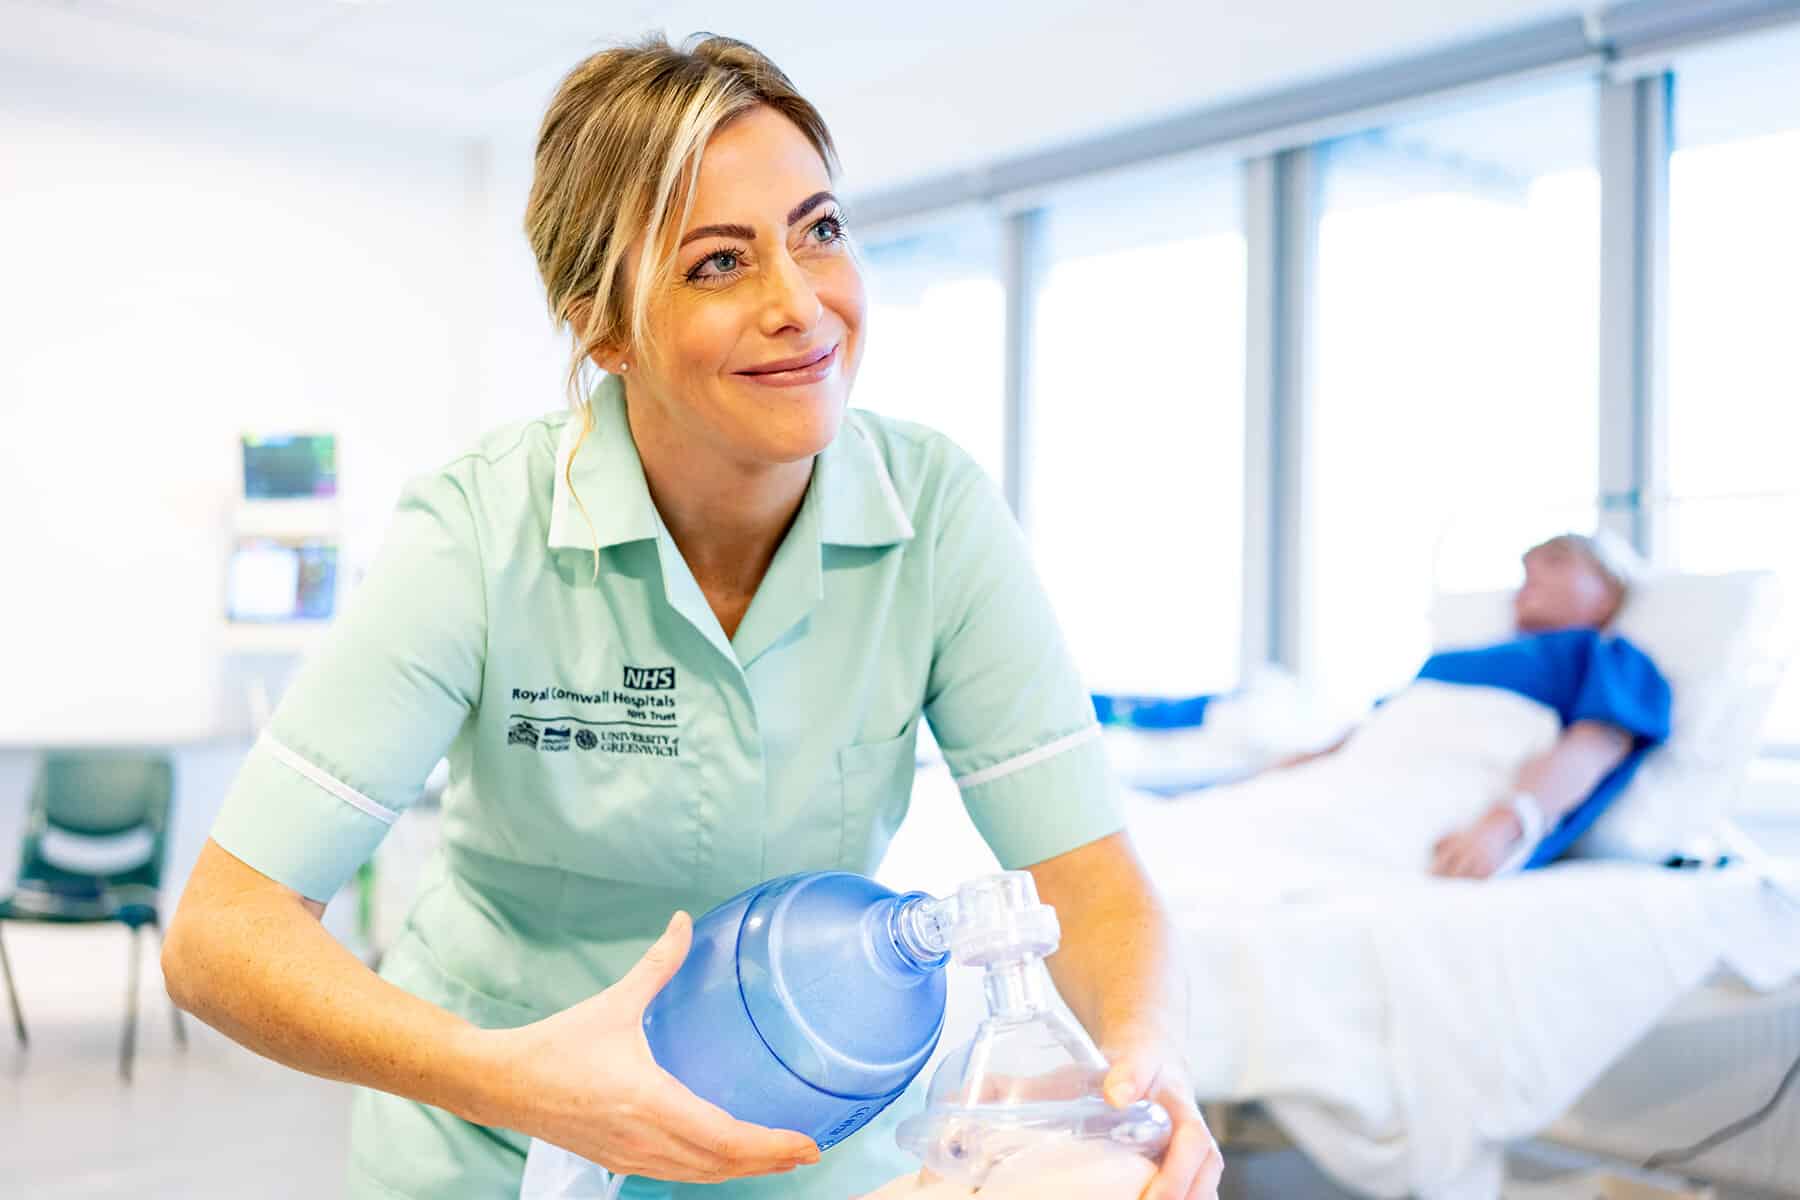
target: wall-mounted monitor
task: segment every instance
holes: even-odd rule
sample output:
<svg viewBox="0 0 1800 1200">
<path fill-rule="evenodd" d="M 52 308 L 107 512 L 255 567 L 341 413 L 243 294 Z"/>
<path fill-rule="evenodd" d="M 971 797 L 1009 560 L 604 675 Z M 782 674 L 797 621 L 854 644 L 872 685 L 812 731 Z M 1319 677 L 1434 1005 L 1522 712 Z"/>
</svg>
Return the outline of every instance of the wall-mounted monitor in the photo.
<svg viewBox="0 0 1800 1200">
<path fill-rule="evenodd" d="M 249 500 L 316 499 L 335 497 L 337 493 L 337 461 L 335 437 L 330 434 L 289 434 L 268 436 L 245 435 L 242 443 L 243 455 L 244 497 Z"/>
<path fill-rule="evenodd" d="M 259 537 L 244 536 L 237 539 L 228 566 L 226 616 L 232 622 L 270 623 L 329 620 L 335 611 L 338 548 L 335 542 L 323 539 Z"/>
</svg>

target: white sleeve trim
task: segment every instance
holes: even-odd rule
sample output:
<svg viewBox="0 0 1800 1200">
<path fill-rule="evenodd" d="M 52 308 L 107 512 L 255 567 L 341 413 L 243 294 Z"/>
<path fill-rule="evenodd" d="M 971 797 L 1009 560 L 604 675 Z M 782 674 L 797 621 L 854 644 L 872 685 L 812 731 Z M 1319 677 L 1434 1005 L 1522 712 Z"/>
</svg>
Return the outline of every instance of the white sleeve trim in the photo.
<svg viewBox="0 0 1800 1200">
<path fill-rule="evenodd" d="M 337 798 L 366 814 L 391 826 L 398 818 L 400 813 L 377 802 L 308 761 L 269 734 L 265 732 L 260 739 L 272 756 L 295 772 Z"/>
<path fill-rule="evenodd" d="M 1020 771 L 1061 754 L 1099 736 L 1101 731 L 1097 723 L 1073 733 L 1001 762 L 954 779 L 959 788 L 971 788 Z"/>
</svg>

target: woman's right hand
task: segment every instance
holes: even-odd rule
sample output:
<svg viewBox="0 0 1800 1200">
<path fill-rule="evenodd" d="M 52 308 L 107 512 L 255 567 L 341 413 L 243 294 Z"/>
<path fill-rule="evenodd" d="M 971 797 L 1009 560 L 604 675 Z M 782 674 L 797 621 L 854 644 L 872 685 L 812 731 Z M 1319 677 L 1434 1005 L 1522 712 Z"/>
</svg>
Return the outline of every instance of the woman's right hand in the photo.
<svg viewBox="0 0 1800 1200">
<path fill-rule="evenodd" d="M 477 1032 L 484 1041 L 477 1058 L 495 1065 L 495 1080 L 506 1094 L 499 1098 L 500 1124 L 567 1149 L 618 1174 L 642 1175 L 661 1180 L 708 1183 L 785 1171 L 818 1161 L 817 1144 L 803 1134 L 744 1123 L 694 1094 L 655 1062 L 642 1028 L 644 1009 L 684 962 L 691 943 L 692 923 L 687 913 L 677 912 L 662 936 L 618 983 L 593 997 L 544 1020 L 516 1029 Z"/>
</svg>

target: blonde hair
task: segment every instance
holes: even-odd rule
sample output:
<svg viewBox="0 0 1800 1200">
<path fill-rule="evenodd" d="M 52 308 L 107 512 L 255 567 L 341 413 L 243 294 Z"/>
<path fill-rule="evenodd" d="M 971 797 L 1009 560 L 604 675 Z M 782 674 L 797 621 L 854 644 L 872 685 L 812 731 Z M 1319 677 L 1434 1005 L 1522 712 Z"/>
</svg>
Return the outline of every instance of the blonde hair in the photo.
<svg viewBox="0 0 1800 1200">
<path fill-rule="evenodd" d="M 572 346 L 567 378 L 570 403 L 584 419 L 575 450 L 593 428 L 593 415 L 582 385 L 583 367 L 601 347 L 649 346 L 646 315 L 653 286 L 673 265 L 679 236 L 691 213 L 704 147 L 722 125 L 755 107 L 766 106 L 788 118 L 817 150 L 831 176 L 838 169 L 835 148 L 823 118 L 773 62 L 748 44 L 726 37 L 696 34 L 675 48 L 661 34 L 599 52 L 580 62 L 557 87 L 539 131 L 524 227 L 539 269 L 553 321 L 571 330 Z M 629 294 L 625 287 L 627 253 L 640 236 L 643 240 Z M 577 495 L 583 518 L 594 528 Z M 568 465 L 564 477 L 574 494 Z"/>
</svg>

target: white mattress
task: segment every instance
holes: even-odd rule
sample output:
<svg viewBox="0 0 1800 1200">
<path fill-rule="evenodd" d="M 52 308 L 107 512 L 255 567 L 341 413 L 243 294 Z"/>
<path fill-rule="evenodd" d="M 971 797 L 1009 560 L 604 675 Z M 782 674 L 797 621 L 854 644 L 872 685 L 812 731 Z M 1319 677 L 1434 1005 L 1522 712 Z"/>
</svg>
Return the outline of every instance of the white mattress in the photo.
<svg viewBox="0 0 1800 1200">
<path fill-rule="evenodd" d="M 1762 995 L 1731 979 L 1720 979 L 1690 995 L 1624 1057 L 1612 1066 L 1548 1134 L 1548 1141 L 1639 1163 L 1656 1153 L 1690 1146 L 1709 1134 L 1760 1109 L 1773 1095 L 1784 1073 L 1800 1055 L 1800 983 Z M 1795 1087 L 1762 1123 L 1729 1142 L 1671 1170 L 1694 1177 L 1800 1196 L 1800 1087 Z"/>
</svg>

